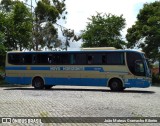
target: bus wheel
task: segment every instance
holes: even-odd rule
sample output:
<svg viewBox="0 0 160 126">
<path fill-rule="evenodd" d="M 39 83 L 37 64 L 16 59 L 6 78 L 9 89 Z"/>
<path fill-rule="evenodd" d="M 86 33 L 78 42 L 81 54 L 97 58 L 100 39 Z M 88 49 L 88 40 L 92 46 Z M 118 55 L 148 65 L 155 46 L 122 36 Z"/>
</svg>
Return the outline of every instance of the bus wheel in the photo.
<svg viewBox="0 0 160 126">
<path fill-rule="evenodd" d="M 43 89 L 44 87 L 44 82 L 42 78 L 38 77 L 37 77 L 33 79 L 32 85 L 33 85 L 35 89 Z"/>
<path fill-rule="evenodd" d="M 117 79 L 111 79 L 109 83 L 109 86 L 112 91 L 123 91 L 124 89 L 122 85 L 122 84 L 121 80 Z"/>
<path fill-rule="evenodd" d="M 45 85 L 45 87 L 44 85 L 45 89 L 51 89 L 53 87 L 50 85 Z"/>
</svg>

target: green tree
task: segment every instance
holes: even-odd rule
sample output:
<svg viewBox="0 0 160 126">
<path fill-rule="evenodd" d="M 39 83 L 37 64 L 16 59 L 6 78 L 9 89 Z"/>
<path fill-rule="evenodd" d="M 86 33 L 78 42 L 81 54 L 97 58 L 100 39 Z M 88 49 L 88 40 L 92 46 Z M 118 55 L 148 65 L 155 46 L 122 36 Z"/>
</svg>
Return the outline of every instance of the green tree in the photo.
<svg viewBox="0 0 160 126">
<path fill-rule="evenodd" d="M 64 46 L 65 46 L 63 49 L 67 50 L 67 47 L 71 46 L 70 45 L 71 40 L 72 42 L 75 41 L 78 41 L 82 38 L 79 36 L 75 35 L 74 30 L 68 29 L 63 29 L 62 31 L 63 35 L 65 38 L 65 42 Z"/>
<path fill-rule="evenodd" d="M 36 48 L 34 49 L 37 50 L 46 46 L 50 48 L 53 47 L 55 48 L 56 47 L 59 45 L 61 45 L 60 42 L 60 40 L 58 38 L 58 29 L 54 26 L 57 22 L 57 20 L 62 19 L 60 18 L 65 19 L 65 13 L 66 15 L 65 9 L 66 11 L 65 4 L 65 0 L 60 1 L 58 0 L 51 0 L 53 1 L 47 0 L 40 0 L 37 2 L 37 6 L 35 7 L 34 14 L 35 19 L 34 22 L 34 27 L 33 31 L 34 39 L 34 43 L 33 43 Z"/>
<path fill-rule="evenodd" d="M 3 37 L 5 37 L 3 33 L 0 32 L 0 60 L 1 58 L 0 62 L 0 66 L 4 66 L 5 62 L 5 58 L 6 50 L 3 44 L 5 40 L 5 38 Z"/>
<path fill-rule="evenodd" d="M 28 46 L 31 40 L 32 26 L 32 18 L 31 13 L 30 13 L 28 8 L 24 5 L 24 3 L 17 1 L 13 9 L 13 19 L 14 23 L 13 21 L 14 28 L 13 26 L 14 30 L 14 37 L 16 45 L 19 45 L 17 46 L 19 47 L 15 46 L 17 50 L 18 48 L 22 51 L 24 49 L 28 49 Z"/>
<path fill-rule="evenodd" d="M 0 9 L 0 32 L 4 33 L 6 42 L 5 40 L 3 43 L 7 50 L 19 50 L 17 49 L 24 50 L 24 49 L 31 50 L 38 50 L 42 48 L 48 48 L 50 49 L 58 47 L 62 45 L 62 40 L 59 39 L 58 32 L 59 34 L 58 28 L 60 28 L 64 37 L 66 37 L 67 42 L 71 40 L 75 40 L 77 41 L 80 39 L 72 33 L 75 33 L 73 32 L 70 33 L 70 30 L 56 23 L 60 19 L 65 20 L 66 18 L 66 13 L 67 15 L 65 4 L 65 0 L 35 0 L 36 4 L 34 8 L 33 6 L 28 4 L 30 1 L 26 0 L 22 2 L 23 1 L 17 0 L 1 0 Z"/>
<path fill-rule="evenodd" d="M 46 24 L 43 28 L 43 39 L 44 45 L 42 46 L 47 46 L 48 49 L 51 50 L 54 48 L 60 47 L 61 46 L 61 42 L 58 38 L 58 32 L 57 28 L 55 28 L 53 24 L 50 22 L 46 23 Z"/>
<path fill-rule="evenodd" d="M 6 12 L 10 12 L 12 8 L 12 6 L 14 2 L 13 0 L 1 0 L 1 5 L 0 3 L 1 9 L 2 11 Z"/>
<path fill-rule="evenodd" d="M 2 8 L 0 14 L 3 17 L 0 17 L 2 19 L 0 23 L 0 27 L 2 27 L 2 29 L 0 29 L 0 31 L 4 33 L 6 42 L 3 43 L 7 50 L 20 50 L 27 49 L 30 42 L 31 42 L 32 24 L 32 19 L 31 14 L 29 10 L 24 4 L 23 2 L 17 1 L 8 0 L 8 2 L 4 0 L 2 0 L 1 4 Z M 6 5 L 9 4 L 8 6 Z"/>
<path fill-rule="evenodd" d="M 97 15 L 90 18 L 89 19 L 90 22 L 87 24 L 86 29 L 82 31 L 82 35 L 81 36 L 84 42 L 82 45 L 82 47 L 110 47 L 123 48 L 123 47 L 125 44 L 126 43 L 122 40 L 121 31 L 125 26 L 125 20 L 121 14 L 121 16 L 117 16 L 110 14 L 103 14 L 97 13 Z"/>
<path fill-rule="evenodd" d="M 127 47 L 132 48 L 133 48 L 136 46 L 144 51 L 148 58 L 152 59 L 152 61 L 154 61 L 158 59 L 160 59 L 160 55 L 159 51 L 160 47 L 160 2 L 158 1 L 156 1 L 152 3 L 148 3 L 144 4 L 143 8 L 140 10 L 138 15 L 137 16 L 137 20 L 133 26 L 127 30 L 127 33 L 126 38 L 128 42 Z"/>
</svg>

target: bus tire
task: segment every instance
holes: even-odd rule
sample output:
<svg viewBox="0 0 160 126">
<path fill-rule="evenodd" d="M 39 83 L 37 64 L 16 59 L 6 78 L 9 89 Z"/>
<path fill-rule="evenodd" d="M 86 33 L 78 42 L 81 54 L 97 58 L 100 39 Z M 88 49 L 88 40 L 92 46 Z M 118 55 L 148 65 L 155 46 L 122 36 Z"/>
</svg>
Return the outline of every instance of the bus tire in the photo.
<svg viewBox="0 0 160 126">
<path fill-rule="evenodd" d="M 45 85 L 45 87 L 44 85 L 45 89 L 51 89 L 52 87 L 52 85 Z"/>
<path fill-rule="evenodd" d="M 124 89 L 123 84 L 122 86 L 122 81 L 120 79 L 116 78 L 113 78 L 115 79 L 111 79 L 109 83 L 109 88 L 110 86 L 111 91 L 123 91 Z"/>
<path fill-rule="evenodd" d="M 33 79 L 32 84 L 33 85 L 35 89 L 43 89 L 44 87 L 44 82 L 42 78 L 41 77 L 37 77 Z"/>
</svg>

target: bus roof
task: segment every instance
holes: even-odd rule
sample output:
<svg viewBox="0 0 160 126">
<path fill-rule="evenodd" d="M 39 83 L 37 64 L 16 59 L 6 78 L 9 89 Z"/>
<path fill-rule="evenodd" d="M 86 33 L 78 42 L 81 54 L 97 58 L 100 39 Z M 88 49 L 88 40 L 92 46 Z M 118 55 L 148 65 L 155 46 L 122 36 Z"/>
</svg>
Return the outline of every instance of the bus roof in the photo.
<svg viewBox="0 0 160 126">
<path fill-rule="evenodd" d="M 81 51 L 83 50 L 77 51 L 24 51 L 26 52 L 22 51 L 10 51 L 6 53 L 72 53 L 87 52 L 131 52 L 144 53 L 144 52 L 136 50 L 127 50 L 121 49 L 117 49 L 115 50 L 85 50 Z"/>
<path fill-rule="evenodd" d="M 107 50 L 116 50 L 116 48 L 114 47 L 95 47 L 91 48 L 81 48 L 81 51 L 89 51 L 102 50 L 106 51 Z"/>
</svg>

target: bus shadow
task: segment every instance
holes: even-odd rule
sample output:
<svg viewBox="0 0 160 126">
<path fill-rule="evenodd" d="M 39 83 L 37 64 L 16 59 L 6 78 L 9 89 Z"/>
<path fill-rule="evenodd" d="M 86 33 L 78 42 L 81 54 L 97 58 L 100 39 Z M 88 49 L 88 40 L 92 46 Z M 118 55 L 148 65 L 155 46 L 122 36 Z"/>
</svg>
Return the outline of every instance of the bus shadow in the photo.
<svg viewBox="0 0 160 126">
<path fill-rule="evenodd" d="M 11 88 L 6 88 L 2 90 L 26 90 L 41 91 L 85 91 L 100 92 L 105 92 L 120 93 L 138 93 L 149 94 L 153 94 L 156 92 L 152 91 L 138 90 L 127 90 L 127 89 L 123 91 L 117 91 L 119 92 L 112 91 L 109 89 L 98 89 L 94 88 L 96 89 L 92 89 L 86 88 L 88 89 L 76 88 L 59 88 L 55 87 L 57 88 L 45 89 L 40 89 L 42 90 L 35 89 L 31 87 L 28 88 L 24 87 L 11 87 L 13 88 L 9 87 Z"/>
</svg>

